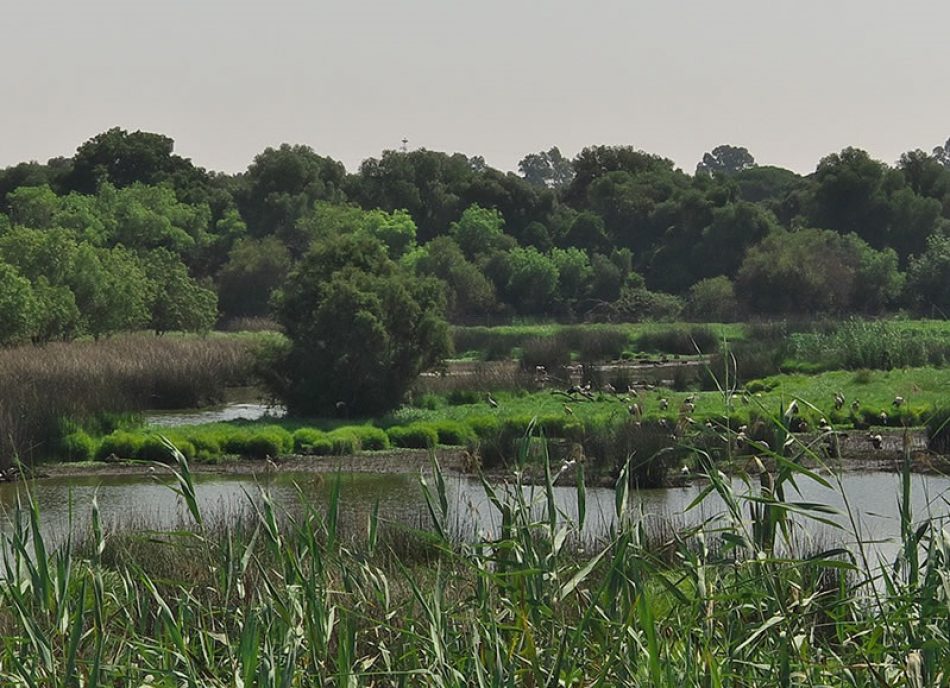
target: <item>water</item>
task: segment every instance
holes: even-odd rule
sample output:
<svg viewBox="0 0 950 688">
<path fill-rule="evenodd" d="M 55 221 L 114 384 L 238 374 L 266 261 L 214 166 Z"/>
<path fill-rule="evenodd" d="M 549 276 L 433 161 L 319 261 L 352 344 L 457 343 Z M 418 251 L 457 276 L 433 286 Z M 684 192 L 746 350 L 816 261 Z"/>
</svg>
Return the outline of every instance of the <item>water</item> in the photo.
<svg viewBox="0 0 950 688">
<path fill-rule="evenodd" d="M 41 480 L 28 484 L 40 506 L 43 530 L 54 547 L 69 532 L 89 532 L 92 498 L 96 495 L 106 531 L 129 529 L 172 529 L 190 525 L 190 518 L 167 477 L 129 476 L 93 476 Z M 788 502 L 813 502 L 829 505 L 843 512 L 836 516 L 821 515 L 841 525 L 841 529 L 800 517 L 795 540 L 809 552 L 839 544 L 853 545 L 856 536 L 846 512 L 849 507 L 862 541 L 870 544 L 872 560 L 879 554 L 888 559 L 898 552 L 899 526 L 897 503 L 901 478 L 892 472 L 845 473 L 842 477 L 844 494 L 806 479 L 801 482 L 801 496 L 790 491 L 785 495 Z M 260 501 L 261 488 L 266 490 L 280 510 L 298 511 L 302 500 L 320 510 L 328 503 L 331 485 L 338 476 L 300 472 L 257 476 L 222 474 L 195 475 L 197 498 L 207 522 L 222 522 L 250 512 Z M 382 522 L 425 528 L 429 522 L 418 477 L 414 475 L 341 474 L 341 518 L 360 527 L 377 501 Z M 645 518 L 649 527 L 670 523 L 676 528 L 706 522 L 708 530 L 715 530 L 725 510 L 717 495 L 709 495 L 698 507 L 686 510 L 703 488 L 701 483 L 684 487 L 630 492 L 630 507 L 638 518 Z M 501 520 L 478 481 L 462 476 L 447 477 L 450 531 L 467 538 L 498 533 Z M 941 525 L 947 525 L 950 512 L 950 477 L 913 475 L 912 509 L 916 520 L 930 515 Z M 614 520 L 615 498 L 613 490 L 601 488 L 587 489 L 587 514 L 582 534 L 587 539 L 604 538 Z M 0 484 L 0 531 L 8 531 L 19 494 L 26 484 Z M 568 519 L 577 519 L 576 488 L 554 487 L 555 503 Z M 544 502 L 544 488 L 527 488 L 526 498 Z M 747 490 L 737 478 L 732 481 L 735 491 L 742 493 Z"/>
<path fill-rule="evenodd" d="M 266 404 L 258 402 L 244 402 L 242 403 L 231 403 L 202 409 L 178 411 L 154 411 L 146 413 L 144 418 L 145 424 L 157 427 L 171 427 L 240 420 L 256 420 L 266 417 L 281 418 L 285 413 L 283 406 Z"/>
</svg>

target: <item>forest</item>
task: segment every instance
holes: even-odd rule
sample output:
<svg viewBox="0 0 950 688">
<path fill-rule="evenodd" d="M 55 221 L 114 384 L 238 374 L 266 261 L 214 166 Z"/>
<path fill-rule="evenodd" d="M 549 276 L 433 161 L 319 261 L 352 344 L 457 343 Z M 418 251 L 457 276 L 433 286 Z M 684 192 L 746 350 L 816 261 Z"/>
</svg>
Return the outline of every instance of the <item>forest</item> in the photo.
<svg viewBox="0 0 950 688">
<path fill-rule="evenodd" d="M 159 134 L 113 128 L 81 144 L 72 157 L 20 163 L 0 172 L 0 345 L 57 341 L 129 331 L 202 331 L 270 317 L 281 308 L 282 287 L 314 246 L 346 239 L 349 249 L 381 257 L 359 267 L 370 272 L 384 267 L 423 285 L 450 323 L 491 325 L 526 319 L 569 322 L 720 321 L 821 314 L 874 315 L 899 311 L 943 319 L 950 310 L 950 141 L 928 153 L 914 149 L 890 165 L 854 147 L 828 154 L 809 176 L 757 163 L 745 148 L 725 144 L 711 149 L 690 174 L 661 156 L 626 146 L 590 146 L 569 160 L 556 147 L 523 157 L 517 174 L 490 168 L 482 157 L 423 150 L 388 150 L 352 171 L 306 146 L 286 144 L 262 151 L 239 175 L 208 171 L 175 154 L 173 139 Z"/>
</svg>

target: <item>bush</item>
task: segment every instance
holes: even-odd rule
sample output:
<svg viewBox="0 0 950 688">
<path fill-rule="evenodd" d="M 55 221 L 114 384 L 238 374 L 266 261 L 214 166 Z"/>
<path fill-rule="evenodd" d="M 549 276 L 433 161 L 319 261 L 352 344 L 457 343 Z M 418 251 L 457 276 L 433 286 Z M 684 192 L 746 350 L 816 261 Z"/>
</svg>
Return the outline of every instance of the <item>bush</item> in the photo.
<svg viewBox="0 0 950 688">
<path fill-rule="evenodd" d="M 92 460 L 96 453 L 96 443 L 87 433 L 81 430 L 76 430 L 62 437 L 61 446 L 61 454 L 64 459 L 68 461 L 87 461 Z"/>
<path fill-rule="evenodd" d="M 294 446 L 293 436 L 285 429 L 275 426 L 270 426 L 251 431 L 243 430 L 238 431 L 228 437 L 224 446 L 226 452 L 248 458 L 261 459 L 268 457 L 276 457 L 293 450 Z"/>
<path fill-rule="evenodd" d="M 357 439 L 359 444 L 359 448 L 363 450 L 376 451 L 385 450 L 390 448 L 390 444 L 389 437 L 383 429 L 377 427 L 366 425 L 360 425 L 356 426 L 348 426 L 339 429 L 340 432 L 347 431 L 353 434 Z"/>
<path fill-rule="evenodd" d="M 171 463 L 174 459 L 173 449 L 169 448 L 163 439 L 156 435 L 150 435 L 144 438 L 136 453 L 136 458 L 143 460 L 165 463 Z"/>
<path fill-rule="evenodd" d="M 295 452 L 301 454 L 315 454 L 314 447 L 319 444 L 325 442 L 328 448 L 332 446 L 325 433 L 315 428 L 300 428 L 293 433 L 293 443 Z"/>
<path fill-rule="evenodd" d="M 549 337 L 536 337 L 526 341 L 522 348 L 521 358 L 522 368 L 533 372 L 537 366 L 545 366 L 550 372 L 571 362 L 571 351 L 564 338 L 557 336 Z"/>
<path fill-rule="evenodd" d="M 443 445 L 460 446 L 466 446 L 472 444 L 477 441 L 477 436 L 475 432 L 470 426 L 458 421 L 448 420 L 439 420 L 430 424 L 436 432 L 438 436 L 438 443 Z"/>
<path fill-rule="evenodd" d="M 327 439 L 330 443 L 330 449 L 332 454 L 337 455 L 349 455 L 356 454 L 361 448 L 359 436 L 350 428 L 344 427 L 335 430 L 327 434 Z"/>
<path fill-rule="evenodd" d="M 113 456 L 120 458 L 128 459 L 137 457 L 143 442 L 143 438 L 137 434 L 124 431 L 117 431 L 103 438 L 96 453 L 96 458 L 100 460 Z"/>
<path fill-rule="evenodd" d="M 387 433 L 392 444 L 397 447 L 406 448 L 427 449 L 435 446 L 438 442 L 438 434 L 436 430 L 428 424 L 418 423 L 414 423 L 406 426 L 395 426 L 388 429 Z"/>
</svg>

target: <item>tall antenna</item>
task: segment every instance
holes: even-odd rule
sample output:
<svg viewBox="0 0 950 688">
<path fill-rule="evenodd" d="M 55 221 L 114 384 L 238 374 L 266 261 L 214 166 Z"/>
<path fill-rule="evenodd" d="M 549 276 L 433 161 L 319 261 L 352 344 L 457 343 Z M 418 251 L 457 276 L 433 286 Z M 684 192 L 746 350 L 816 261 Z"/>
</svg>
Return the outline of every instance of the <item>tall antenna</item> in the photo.
<svg viewBox="0 0 950 688">
<path fill-rule="evenodd" d="M 408 142 L 409 142 L 408 138 L 404 137 L 401 141 L 402 145 L 400 149 L 401 153 L 406 153 L 408 150 Z"/>
</svg>

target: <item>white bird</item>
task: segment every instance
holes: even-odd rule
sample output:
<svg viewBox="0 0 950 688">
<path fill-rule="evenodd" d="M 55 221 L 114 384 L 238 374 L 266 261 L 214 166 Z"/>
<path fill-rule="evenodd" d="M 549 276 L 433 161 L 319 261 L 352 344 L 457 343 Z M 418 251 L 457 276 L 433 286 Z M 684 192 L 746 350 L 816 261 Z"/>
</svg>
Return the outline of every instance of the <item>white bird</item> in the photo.
<svg viewBox="0 0 950 688">
<path fill-rule="evenodd" d="M 903 397 L 899 396 L 895 396 L 894 401 L 893 399 L 892 404 L 895 408 L 899 408 L 904 402 L 905 401 Z"/>
<path fill-rule="evenodd" d="M 665 398 L 661 398 L 659 401 L 660 409 L 664 411 L 668 409 L 669 405 L 669 401 Z"/>
<path fill-rule="evenodd" d="M 491 408 L 498 408 L 498 402 L 494 399 L 490 393 L 488 393 L 486 398 L 487 402 Z"/>
</svg>

